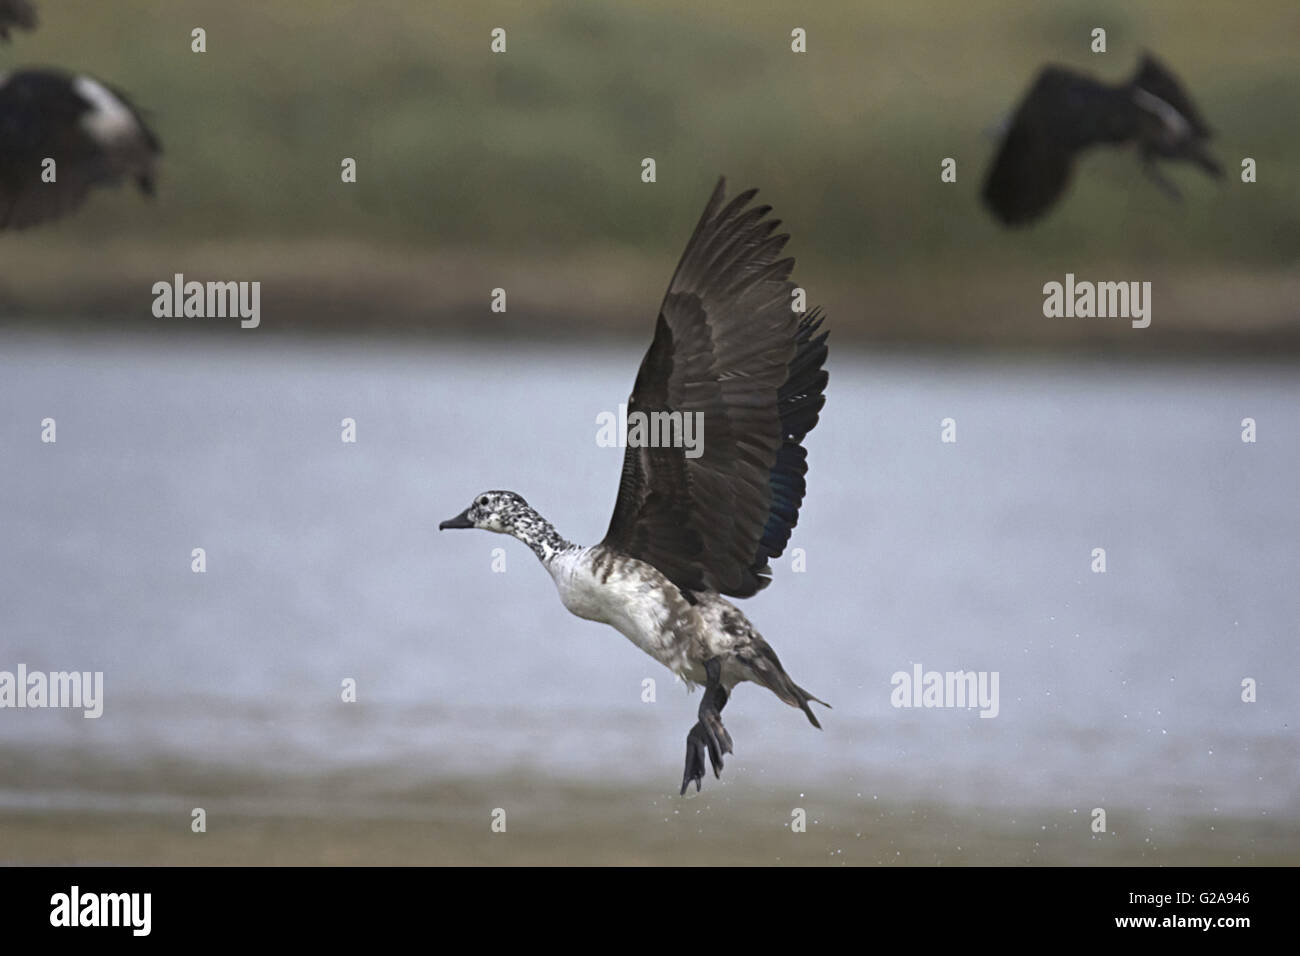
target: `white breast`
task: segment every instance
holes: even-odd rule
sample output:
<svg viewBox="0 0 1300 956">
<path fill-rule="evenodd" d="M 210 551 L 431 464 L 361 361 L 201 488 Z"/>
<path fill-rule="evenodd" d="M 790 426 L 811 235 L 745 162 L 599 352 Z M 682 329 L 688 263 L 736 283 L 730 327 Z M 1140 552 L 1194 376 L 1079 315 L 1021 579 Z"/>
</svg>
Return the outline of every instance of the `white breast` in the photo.
<svg viewBox="0 0 1300 956">
<path fill-rule="evenodd" d="M 687 680 L 698 670 L 689 660 L 691 637 L 699 628 L 693 609 L 682 599 L 674 586 L 654 568 L 641 562 L 624 558 L 608 566 L 594 549 L 586 548 L 557 554 L 547 567 L 554 579 L 562 602 L 570 612 L 582 618 L 609 624 L 647 653 Z"/>
</svg>

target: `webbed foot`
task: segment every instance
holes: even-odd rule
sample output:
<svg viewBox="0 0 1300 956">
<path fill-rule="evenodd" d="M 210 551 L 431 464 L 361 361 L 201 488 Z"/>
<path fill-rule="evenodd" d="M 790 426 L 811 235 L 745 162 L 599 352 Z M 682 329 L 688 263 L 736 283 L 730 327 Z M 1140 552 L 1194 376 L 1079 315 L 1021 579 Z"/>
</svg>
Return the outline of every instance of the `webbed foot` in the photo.
<svg viewBox="0 0 1300 956">
<path fill-rule="evenodd" d="M 721 684 L 720 675 L 720 661 L 715 658 L 705 663 L 707 681 L 698 712 L 698 720 L 688 734 L 685 767 L 680 793 L 684 795 L 690 783 L 694 781 L 697 791 L 700 791 L 705 773 L 705 757 L 706 751 L 715 776 L 719 778 L 723 765 L 723 754 L 733 753 L 733 743 L 730 735 L 722 723 L 720 714 L 728 699 L 728 694 Z"/>
</svg>

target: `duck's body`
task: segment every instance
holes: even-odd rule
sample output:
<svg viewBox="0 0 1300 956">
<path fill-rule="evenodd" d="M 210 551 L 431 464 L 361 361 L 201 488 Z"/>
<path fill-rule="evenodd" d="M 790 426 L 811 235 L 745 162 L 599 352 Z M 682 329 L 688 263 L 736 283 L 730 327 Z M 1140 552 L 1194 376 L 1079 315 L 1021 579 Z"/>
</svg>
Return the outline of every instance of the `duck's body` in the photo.
<svg viewBox="0 0 1300 956">
<path fill-rule="evenodd" d="M 666 576 L 649 564 L 599 545 L 562 551 L 544 564 L 555 582 L 562 603 L 575 616 L 609 625 L 628 638 L 632 643 L 690 684 L 705 683 L 703 661 L 713 656 L 709 633 L 697 608 L 692 606 Z"/>
<path fill-rule="evenodd" d="M 720 685 L 729 693 L 738 684 L 749 680 L 767 687 L 785 702 L 803 709 L 815 726 L 820 726 L 807 704 L 815 699 L 786 676 L 775 653 L 738 607 L 716 592 L 684 593 L 654 566 L 600 545 L 589 547 L 571 547 L 541 560 L 554 580 L 562 603 L 575 616 L 609 625 L 679 677 L 690 688 L 708 683 L 706 662 L 716 659 L 720 662 Z"/>
<path fill-rule="evenodd" d="M 818 700 L 789 679 L 773 649 L 726 596 L 747 597 L 771 583 L 769 559 L 781 554 L 796 523 L 805 488 L 806 454 L 800 442 L 815 424 L 824 401 L 826 336 L 816 312 L 802 318 L 792 312 L 791 259 L 776 259 L 787 237 L 770 235 L 777 222 L 766 218 L 770 207 L 746 208 L 752 190 L 723 207 L 724 185 L 720 182 L 683 256 L 660 311 L 653 342 L 642 363 L 628 407 L 632 411 L 700 416 L 702 446 L 628 444 L 617 504 L 605 539 L 590 548 L 572 544 L 515 492 L 488 491 L 440 528 L 477 528 L 512 535 L 530 547 L 553 578 L 564 607 L 580 618 L 608 624 L 691 686 L 705 685 L 696 723 L 689 735 L 682 789 L 703 779 L 706 753 L 717 776 L 733 743 L 719 716 L 733 688 L 746 680 L 765 686 L 820 727 L 808 704 Z"/>
<path fill-rule="evenodd" d="M 989 210 L 1008 227 L 1026 224 L 1043 216 L 1066 191 L 1076 156 L 1092 146 L 1135 144 L 1148 176 L 1174 199 L 1179 197 L 1177 189 L 1158 171 L 1156 160 L 1190 161 L 1218 179 L 1223 171 L 1207 148 L 1211 133 L 1176 76 L 1150 54 L 1145 54 L 1131 80 L 1113 86 L 1064 67 L 1050 66 L 1043 68 L 1008 124 L 983 186 L 982 197 Z"/>
<path fill-rule="evenodd" d="M 152 196 L 161 143 L 124 93 L 90 76 L 43 68 L 0 73 L 0 229 L 19 229 L 62 217 L 78 208 L 94 188 L 116 186 L 125 181 L 134 181 L 142 193 Z"/>
</svg>

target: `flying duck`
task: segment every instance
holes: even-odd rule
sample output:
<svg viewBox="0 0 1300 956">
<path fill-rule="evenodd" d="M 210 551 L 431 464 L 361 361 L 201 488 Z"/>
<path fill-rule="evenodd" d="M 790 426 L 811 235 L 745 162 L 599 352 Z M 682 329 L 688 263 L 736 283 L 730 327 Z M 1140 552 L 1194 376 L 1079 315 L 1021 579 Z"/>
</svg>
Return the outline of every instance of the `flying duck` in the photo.
<svg viewBox="0 0 1300 956">
<path fill-rule="evenodd" d="M 15 27 L 30 31 L 36 28 L 37 22 L 37 17 L 35 9 L 29 0 L 0 0 L 0 40 L 8 41 L 10 37 L 9 30 Z"/>
<path fill-rule="evenodd" d="M 1218 179 L 1223 170 L 1205 147 L 1212 133 L 1174 75 L 1151 55 L 1145 53 L 1134 76 L 1128 82 L 1113 86 L 1057 65 L 1044 68 L 1012 117 L 983 187 L 983 200 L 998 219 L 1010 226 L 1025 224 L 1043 215 L 1065 190 L 1076 154 L 1095 144 L 1119 145 L 1134 142 L 1149 177 L 1173 198 L 1179 198 L 1178 190 L 1156 169 L 1156 159 L 1190 160 Z"/>
<path fill-rule="evenodd" d="M 569 542 L 518 494 L 510 491 L 483 491 L 462 513 L 439 524 L 440 529 L 475 528 L 512 535 L 530 548 L 552 576 L 564 606 L 577 617 L 609 624 L 692 687 L 705 686 L 694 727 L 688 732 L 682 795 L 693 780 L 698 793 L 705 774 L 705 753 L 717 778 L 734 743 L 719 717 L 735 685 L 748 680 L 765 687 L 821 728 L 809 702 L 826 705 L 789 678 L 774 650 L 727 597 L 747 598 L 771 583 L 770 559 L 781 555 L 795 526 L 805 492 L 806 454 L 802 444 L 825 402 L 827 339 L 817 308 L 802 318 L 793 311 L 792 258 L 777 258 L 789 237 L 774 232 L 780 221 L 769 217 L 770 205 L 749 206 L 757 190 L 748 190 L 725 203 L 725 180 L 719 181 L 681 258 L 659 310 L 653 340 L 642 361 L 627 406 L 628 412 L 681 414 L 703 423 L 702 442 L 692 450 L 677 442 L 633 441 L 630 427 L 619 490 L 607 534 L 600 543 L 586 547 Z"/>
<path fill-rule="evenodd" d="M 125 179 L 134 180 L 143 194 L 153 194 L 157 159 L 162 150 L 158 139 L 123 93 L 91 77 L 49 69 L 28 69 L 0 75 L 0 229 L 21 228 L 62 216 L 79 207 L 92 187 L 115 185 Z M 47 182 L 46 159 L 54 159 L 54 181 Z"/>
</svg>

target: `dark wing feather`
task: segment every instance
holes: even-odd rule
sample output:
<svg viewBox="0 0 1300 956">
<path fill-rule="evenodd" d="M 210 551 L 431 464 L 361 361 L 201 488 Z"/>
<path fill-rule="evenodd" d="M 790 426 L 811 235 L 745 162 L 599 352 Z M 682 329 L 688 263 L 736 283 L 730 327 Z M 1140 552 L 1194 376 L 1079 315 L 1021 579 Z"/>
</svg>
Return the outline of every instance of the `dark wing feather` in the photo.
<svg viewBox="0 0 1300 956">
<path fill-rule="evenodd" d="M 1058 67 L 1045 67 L 1017 109 L 987 175 L 982 194 L 985 203 L 998 218 L 1008 225 L 1022 224 L 1040 216 L 1061 196 L 1069 180 L 1075 153 L 1096 142 L 1117 142 L 1133 134 L 1132 110 L 1113 89 L 1086 76 Z"/>
<path fill-rule="evenodd" d="M 802 495 L 802 453 L 785 452 L 788 434 L 803 435 L 815 422 L 821 399 L 816 369 L 803 371 L 783 410 L 781 396 L 801 349 L 800 324 L 791 309 L 793 259 L 778 257 L 788 237 L 773 234 L 779 221 L 766 218 L 771 207 L 746 208 L 756 191 L 746 191 L 724 206 L 725 182 L 720 180 L 687 246 L 660 309 L 653 343 L 642 362 L 628 407 L 629 412 L 703 414 L 702 455 L 689 459 L 684 448 L 627 447 L 617 503 L 604 544 L 651 563 L 684 590 L 712 590 L 738 597 L 750 596 L 768 582 L 764 564 L 787 541 Z M 778 519 L 772 524 L 773 502 L 779 498 Z"/>
<path fill-rule="evenodd" d="M 655 447 L 633 448 L 626 449 L 615 511 L 604 542 L 650 563 L 684 589 L 705 590 L 705 583 L 698 564 L 704 552 L 703 536 L 689 519 L 693 504 L 683 449 Z M 628 406 L 632 410 L 668 409 L 670 403 L 668 385 L 673 369 L 674 339 L 662 313 L 657 320 L 654 340 L 642 362 Z M 705 449 L 711 439 L 706 421 Z"/>
<path fill-rule="evenodd" d="M 829 332 L 817 334 L 825 316 L 815 309 L 799 323 L 796 335 L 796 353 L 789 366 L 786 381 L 778 391 L 778 406 L 783 442 L 769 476 L 771 499 L 768 517 L 751 570 L 761 578 L 770 578 L 769 558 L 781 556 L 798 519 L 799 509 L 806 491 L 807 454 L 801 443 L 806 435 L 817 424 L 819 413 L 825 402 L 824 392 L 829 374 L 822 368 L 828 353 L 826 342 Z"/>
</svg>

